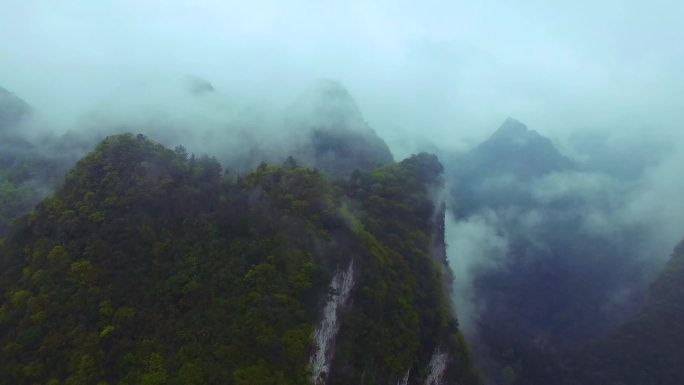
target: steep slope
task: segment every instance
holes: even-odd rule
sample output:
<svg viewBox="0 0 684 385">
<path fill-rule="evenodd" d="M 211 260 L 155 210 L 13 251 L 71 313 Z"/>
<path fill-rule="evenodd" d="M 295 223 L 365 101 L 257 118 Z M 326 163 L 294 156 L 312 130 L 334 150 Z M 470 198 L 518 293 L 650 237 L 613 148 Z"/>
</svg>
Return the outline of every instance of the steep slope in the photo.
<svg viewBox="0 0 684 385">
<path fill-rule="evenodd" d="M 489 175 L 504 174 L 508 173 L 526 179 L 540 176 L 554 171 L 565 170 L 573 167 L 572 162 L 558 151 L 549 139 L 530 129 L 522 123 L 509 117 L 487 140 L 468 153 L 467 167 Z"/>
<path fill-rule="evenodd" d="M 0 170 L 0 236 L 4 235 L 12 222 L 18 217 L 25 214 L 36 201 L 35 196 L 32 192 L 16 184 L 12 179 L 7 176 L 6 172 Z"/>
<path fill-rule="evenodd" d="M 458 217 L 468 216 L 484 206 L 498 208 L 513 205 L 527 206 L 533 204 L 533 198 L 525 189 L 511 188 L 515 184 L 523 184 L 551 173 L 570 170 L 576 167 L 571 160 L 562 155 L 555 147 L 549 139 L 532 130 L 517 120 L 508 118 L 489 138 L 458 159 L 454 160 L 451 168 L 452 192 L 456 197 L 454 205 Z M 505 192 L 502 187 L 508 187 Z"/>
<path fill-rule="evenodd" d="M 17 167 L 18 160 L 24 155 L 31 152 L 33 146 L 18 134 L 16 128 L 31 112 L 31 107 L 22 99 L 0 86 L 0 237 L 5 233 L 10 223 L 17 217 L 27 212 L 31 205 L 38 202 L 32 190 L 25 188 L 21 185 L 23 181 L 18 177 L 20 167 Z"/>
<path fill-rule="evenodd" d="M 192 145 L 206 149 L 207 142 L 211 142 L 209 148 L 221 150 L 220 160 L 233 171 L 248 172 L 262 162 L 281 163 L 291 154 L 302 164 L 322 171 L 329 177 L 345 179 L 355 170 L 367 170 L 393 163 L 393 158 L 388 147 L 365 122 L 355 102 L 346 89 L 334 82 L 320 82 L 304 104 L 295 108 L 300 115 L 286 128 L 292 135 L 264 140 L 267 131 L 244 132 L 239 119 L 235 121 L 230 120 L 231 113 L 221 110 L 230 107 L 209 82 L 199 77 L 187 76 L 179 97 L 188 115 L 197 114 L 189 127 L 187 121 L 174 114 L 178 120 L 164 121 L 155 116 L 141 122 L 134 119 L 102 129 L 75 130 L 60 136 L 50 134 L 27 136 L 28 130 L 17 129 L 31 116 L 32 108 L 19 97 L 0 87 L 0 236 L 4 235 L 9 224 L 54 190 L 69 169 L 100 140 L 105 136 L 104 131 L 115 133 L 132 126 L 154 136 L 159 136 L 168 144 L 190 141 Z M 223 115 L 227 121 L 218 128 L 214 120 Z M 121 116 L 137 115 L 122 112 Z M 231 133 L 222 132 L 230 127 Z"/>
<path fill-rule="evenodd" d="M 15 126 L 21 122 L 32 110 L 29 104 L 22 99 L 11 92 L 1 87 L 0 88 L 0 134 L 2 134 L 4 130 Z"/>
<path fill-rule="evenodd" d="M 189 157 L 182 148 L 172 151 L 139 136 L 123 135 L 108 138 L 71 171 L 59 189 L 26 217 L 18 221 L 0 246 L 0 361 L 0 384 L 271 384 L 340 383 L 413 384 L 480 383 L 445 296 L 444 279 L 448 275 L 442 254 L 432 252 L 443 248 L 443 211 L 430 200 L 432 191 L 440 187 L 441 167 L 434 157 L 420 155 L 376 171 L 356 173 L 349 184 L 332 185 L 323 175 L 288 162 L 283 167 L 262 165 L 255 172 L 237 179 L 222 174 L 220 165 L 212 159 Z M 324 365 L 316 365 L 321 348 Z"/>
<path fill-rule="evenodd" d="M 665 270 L 650 288 L 646 302 L 641 312 L 606 338 L 588 345 L 572 353 L 566 367 L 570 378 L 577 378 L 567 383 L 586 385 L 611 384 L 637 385 L 650 384 L 677 384 L 684 383 L 684 370 L 681 365 L 684 359 L 684 240 L 676 248 Z"/>
<path fill-rule="evenodd" d="M 332 81 L 319 82 L 309 96 L 302 101 L 296 109 L 302 114 L 297 120 L 296 126 L 305 131 L 305 139 L 298 149 L 294 151 L 298 160 L 310 167 L 317 168 L 334 177 L 348 177 L 355 170 L 367 170 L 379 167 L 393 162 L 393 157 L 387 145 L 365 121 L 356 103 L 348 91 L 339 83 Z"/>
<path fill-rule="evenodd" d="M 374 258 L 361 260 L 365 273 L 359 277 L 359 293 L 354 300 L 356 305 L 347 316 L 348 328 L 341 330 L 339 354 L 333 384 L 364 383 L 382 383 L 390 379 L 395 383 L 422 384 L 479 383 L 478 377 L 472 372 L 469 354 L 464 354 L 466 345 L 450 312 L 450 303 L 444 283 L 449 281 L 444 250 L 444 206 L 435 207 L 431 197 L 441 189 L 443 183 L 441 178 L 442 166 L 434 155 L 420 154 L 396 164 L 372 171 L 354 173 L 348 186 L 349 196 L 358 202 L 361 213 L 356 231 L 372 251 Z M 383 371 L 371 370 L 378 364 Z"/>
<path fill-rule="evenodd" d="M 37 203 L 48 194 L 52 192 L 63 178 L 67 170 L 84 154 L 92 147 L 94 142 L 84 140 L 71 135 L 57 136 L 50 134 L 35 134 L 23 124 L 29 122 L 33 111 L 31 106 L 18 96 L 0 87 L 0 237 L 4 236 L 10 223 L 16 218 L 26 213 Z"/>
<path fill-rule="evenodd" d="M 682 347 L 684 343 L 684 301 L 684 240 L 676 248 L 666 268 L 650 287 L 646 301 L 640 312 L 609 334 L 595 340 L 567 350 L 549 354 L 527 347 L 518 347 L 516 359 L 517 378 L 512 383 L 519 384 L 600 385 L 610 385 L 679 384 L 684 381 L 684 371 L 681 366 L 684 359 L 684 351 Z"/>
</svg>

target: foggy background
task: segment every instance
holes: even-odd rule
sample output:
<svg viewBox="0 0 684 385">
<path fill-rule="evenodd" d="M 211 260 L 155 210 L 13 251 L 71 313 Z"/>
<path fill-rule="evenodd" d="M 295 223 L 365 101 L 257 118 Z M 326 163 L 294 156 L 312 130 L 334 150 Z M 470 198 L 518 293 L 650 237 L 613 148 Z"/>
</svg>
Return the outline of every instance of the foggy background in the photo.
<svg viewBox="0 0 684 385">
<path fill-rule="evenodd" d="M 567 1 L 550 3 L 542 1 L 415 2 L 403 1 L 248 1 L 60 1 L 2 0 L 0 18 L 0 83 L 33 104 L 57 130 L 69 128 L 83 113 L 94 109 L 107 110 L 121 102 L 147 101 L 184 75 L 196 75 L 210 81 L 231 103 L 274 111 L 293 101 L 314 79 L 331 78 L 341 82 L 355 97 L 370 125 L 389 143 L 398 158 L 410 153 L 414 142 L 428 141 L 464 147 L 482 140 L 508 116 L 513 116 L 539 131 L 560 140 L 577 129 L 670 135 L 679 127 L 679 113 L 684 95 L 682 27 L 680 20 L 684 7 L 680 1 Z"/>
<path fill-rule="evenodd" d="M 675 0 L 633 1 L 452 1 L 241 1 L 174 0 L 120 1 L 64 1 L 0 0 L 0 84 L 32 105 L 34 116 L 20 128 L 27 137 L 51 134 L 105 135 L 123 130 L 153 132 L 152 139 L 187 146 L 190 151 L 223 157 L 259 146 L 278 155 L 302 141 L 301 127 L 311 125 L 318 81 L 332 78 L 348 90 L 365 121 L 389 146 L 396 161 L 422 149 L 438 153 L 445 166 L 448 186 L 458 189 L 453 173 L 467 152 L 489 137 L 510 115 L 551 140 L 559 151 L 577 165 L 577 169 L 556 171 L 526 181 L 510 176 L 483 182 L 502 194 L 519 193 L 530 198 L 531 205 L 522 209 L 513 204 L 497 208 L 486 204 L 463 217 L 447 216 L 447 235 L 450 263 L 455 272 L 456 308 L 465 331 L 472 331 L 488 301 L 475 297 L 475 282 L 483 272 L 506 270 L 512 223 L 529 233 L 529 242 L 542 251 L 549 245 L 543 231 L 551 223 L 567 224 L 568 215 L 579 217 L 575 231 L 629 253 L 605 257 L 605 269 L 623 261 L 643 267 L 644 277 L 621 276 L 603 293 L 618 302 L 643 288 L 663 264 L 676 242 L 684 235 L 684 180 L 681 176 L 684 159 L 681 113 L 684 109 L 684 23 L 684 2 Z M 571 209 L 554 209 L 570 198 L 573 202 Z M 630 236 L 639 233 L 638 243 Z"/>
</svg>

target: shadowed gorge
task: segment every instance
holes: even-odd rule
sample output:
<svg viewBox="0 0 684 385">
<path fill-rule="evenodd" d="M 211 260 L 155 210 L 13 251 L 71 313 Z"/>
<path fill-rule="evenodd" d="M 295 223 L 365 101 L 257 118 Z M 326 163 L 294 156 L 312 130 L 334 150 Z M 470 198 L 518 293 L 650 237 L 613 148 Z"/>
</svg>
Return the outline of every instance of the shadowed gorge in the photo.
<svg viewBox="0 0 684 385">
<path fill-rule="evenodd" d="M 453 158 L 448 169 L 453 217 L 449 242 L 455 244 L 450 255 L 453 269 L 463 271 L 459 263 L 472 270 L 456 275 L 462 281 L 456 296 L 457 305 L 471 310 L 464 315 L 472 317 L 467 331 L 480 365 L 491 383 L 564 383 L 562 379 L 583 378 L 577 384 L 602 383 L 630 377 L 636 383 L 647 383 L 660 376 L 659 371 L 643 374 L 601 374 L 619 366 L 610 355 L 639 348 L 626 342 L 625 331 L 639 325 L 645 330 L 644 322 L 658 323 L 667 318 L 654 315 L 650 321 L 642 321 L 655 297 L 667 302 L 667 295 L 651 290 L 646 299 L 645 313 L 639 313 L 649 282 L 655 279 L 662 266 L 655 266 L 642 255 L 662 248 L 657 243 L 659 228 L 645 218 L 628 222 L 620 218 L 621 213 L 628 209 L 635 194 L 634 176 L 618 171 L 611 174 L 589 162 L 574 161 L 562 155 L 548 139 L 509 117 L 491 137 L 465 154 Z M 663 350 L 664 367 L 675 373 L 672 353 L 662 339 L 654 350 Z M 641 353 L 635 353 L 629 365 L 633 368 L 648 366 L 646 357 L 640 360 Z M 566 357 L 573 357 L 576 366 L 567 371 L 560 370 Z M 607 341 L 598 343 L 589 342 L 606 337 Z M 589 356 L 598 361 L 588 365 Z M 574 356 L 578 349 L 585 353 Z M 667 280 L 668 272 L 659 280 Z M 616 337 L 612 332 L 620 326 Z"/>
<path fill-rule="evenodd" d="M 681 302 L 684 291 L 684 243 L 680 243 L 675 249 L 664 271 L 650 287 L 643 307 L 635 317 L 619 327 L 616 331 L 601 339 L 569 353 L 568 363 L 565 368 L 568 378 L 575 378 L 574 381 L 565 381 L 569 384 L 603 384 L 610 383 L 637 384 L 651 383 L 674 384 L 684 382 L 684 374 L 677 368 L 684 358 L 682 348 L 684 341 L 684 332 L 681 327 L 684 316 L 684 307 Z"/>
</svg>

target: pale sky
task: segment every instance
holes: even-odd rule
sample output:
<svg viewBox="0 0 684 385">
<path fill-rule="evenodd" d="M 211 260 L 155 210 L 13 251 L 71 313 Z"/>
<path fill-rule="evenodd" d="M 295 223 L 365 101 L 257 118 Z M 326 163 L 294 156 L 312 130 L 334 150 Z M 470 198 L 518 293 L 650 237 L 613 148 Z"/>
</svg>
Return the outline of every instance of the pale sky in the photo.
<svg viewBox="0 0 684 385">
<path fill-rule="evenodd" d="M 119 88 L 146 81 L 161 82 L 192 74 L 208 79 L 218 89 L 232 97 L 277 104 L 291 102 L 312 80 L 334 78 L 349 88 L 372 127 L 391 142 L 422 136 L 439 143 L 479 140 L 495 129 L 509 115 L 552 137 L 577 129 L 678 132 L 684 104 L 684 2 L 675 0 L 629 1 L 543 1 L 539 0 L 419 1 L 317 1 L 103 0 L 0 0 L 0 86 L 10 89 L 47 114 L 75 116 Z"/>
</svg>

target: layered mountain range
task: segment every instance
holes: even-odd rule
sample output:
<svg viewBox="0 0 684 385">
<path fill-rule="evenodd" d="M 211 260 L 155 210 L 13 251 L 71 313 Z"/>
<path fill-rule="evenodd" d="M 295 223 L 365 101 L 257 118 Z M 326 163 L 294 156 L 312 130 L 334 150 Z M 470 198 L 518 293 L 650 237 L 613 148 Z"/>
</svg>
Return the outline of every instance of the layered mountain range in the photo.
<svg viewBox="0 0 684 385">
<path fill-rule="evenodd" d="M 64 135 L 25 136 L 34 110 L 20 98 L 0 88 L 0 360 L 0 384 L 427 384 L 674 384 L 682 382 L 681 350 L 682 246 L 678 246 L 667 266 L 654 268 L 643 254 L 653 230 L 644 222 L 617 221 L 631 184 L 623 183 L 623 174 L 566 156 L 546 137 L 509 118 L 492 136 L 466 153 L 435 156 L 423 152 L 396 163 L 387 145 L 366 122 L 349 92 L 336 82 L 321 82 L 303 99 L 284 125 L 297 128 L 290 143 L 245 142 L 242 151 L 204 156 L 170 144 L 156 128 L 140 127 L 144 134 L 121 133 L 122 127 L 100 134 L 70 132 Z M 473 241 L 459 229 L 475 224 L 497 239 L 480 238 L 467 248 L 473 255 L 447 255 L 447 245 Z M 202 79 L 190 78 L 187 87 L 189 98 L 213 98 L 219 91 Z M 460 308 L 453 303 L 466 282 L 472 306 Z M 469 264 L 469 275 L 454 277 L 449 265 Z M 476 250 L 491 241 L 500 245 L 485 253 Z M 458 322 L 466 317 L 476 320 L 467 331 Z M 454 219 L 455 229 L 446 229 L 445 212 Z"/>
<path fill-rule="evenodd" d="M 669 381 L 653 382 L 654 378 L 666 378 L 647 368 L 641 375 L 602 372 L 617 369 L 619 360 L 628 361 L 620 352 L 632 351 L 640 343 L 629 349 L 629 330 L 639 329 L 643 333 L 668 318 L 653 310 L 654 302 L 666 301 L 662 283 L 657 283 L 649 290 L 649 282 L 656 278 L 661 256 L 644 255 L 645 246 L 658 230 L 637 219 L 626 222 L 621 215 L 628 207 L 634 183 L 621 173 L 610 174 L 590 161 L 575 161 L 565 156 L 546 138 L 510 117 L 485 141 L 468 152 L 452 159 L 453 165 L 447 165 L 448 180 L 451 184 L 451 209 L 458 224 L 482 223 L 495 237 L 490 242 L 505 242 L 504 247 L 480 256 L 485 260 L 472 262 L 471 308 L 477 309 L 476 324 L 469 333 L 479 364 L 491 383 L 578 383 L 678 383 Z M 671 375 L 679 375 L 670 360 L 678 356 L 662 339 L 653 349 L 654 358 L 662 348 L 662 366 L 669 366 Z M 630 368 L 642 368 L 650 360 L 639 353 L 626 354 L 631 359 Z M 656 282 L 673 282 L 671 276 L 676 262 L 672 262 Z M 455 261 L 468 260 L 468 256 L 452 256 Z"/>
</svg>

